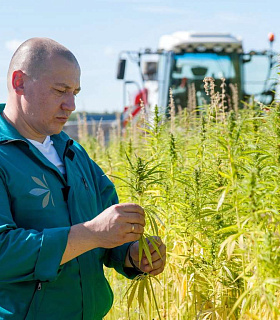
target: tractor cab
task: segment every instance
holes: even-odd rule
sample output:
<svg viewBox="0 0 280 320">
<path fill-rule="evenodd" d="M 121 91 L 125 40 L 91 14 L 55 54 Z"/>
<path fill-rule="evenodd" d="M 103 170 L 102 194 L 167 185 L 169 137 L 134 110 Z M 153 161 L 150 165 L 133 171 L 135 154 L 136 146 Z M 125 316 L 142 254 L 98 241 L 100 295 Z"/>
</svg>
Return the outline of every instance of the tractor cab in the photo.
<svg viewBox="0 0 280 320">
<path fill-rule="evenodd" d="M 223 77 L 225 79 L 227 88 L 230 83 L 236 83 L 239 88 L 241 88 L 241 70 L 238 55 L 233 53 L 199 52 L 190 53 L 174 54 L 170 77 L 170 89 L 171 87 L 176 107 L 179 105 L 183 108 L 187 108 L 190 102 L 192 91 L 195 92 L 196 99 L 196 103 L 198 106 L 209 102 L 209 96 L 206 94 L 203 81 L 205 77 L 214 79 L 217 88 L 221 87 Z"/>
<path fill-rule="evenodd" d="M 252 51 L 248 53 L 244 52 L 241 40 L 229 34 L 216 33 L 218 34 L 187 32 L 177 32 L 173 34 L 162 36 L 159 42 L 159 47 L 157 51 L 146 50 L 137 52 L 126 51 L 121 53 L 118 72 L 118 79 L 124 79 L 124 100 L 126 107 L 126 113 L 123 117 L 127 119 L 128 114 L 134 119 L 141 109 L 140 104 L 144 105 L 147 113 L 151 112 L 156 104 L 163 113 L 167 113 L 170 99 L 170 88 L 174 99 L 176 109 L 181 108 L 193 109 L 210 101 L 209 95 L 206 94 L 203 82 L 204 78 L 212 78 L 215 82 L 215 90 L 221 92 L 220 86 L 223 85 L 228 103 L 225 105 L 230 106 L 234 89 L 239 101 L 248 101 L 252 96 L 262 103 L 269 104 L 273 100 L 276 88 L 276 73 L 273 67 L 277 63 L 276 54 L 272 52 L 272 44 L 274 37 L 270 39 L 271 46 L 270 50 L 261 52 Z M 134 73 L 130 70 L 134 65 Z M 238 106 L 242 108 L 242 102 Z M 125 67 L 127 62 L 129 66 Z"/>
</svg>

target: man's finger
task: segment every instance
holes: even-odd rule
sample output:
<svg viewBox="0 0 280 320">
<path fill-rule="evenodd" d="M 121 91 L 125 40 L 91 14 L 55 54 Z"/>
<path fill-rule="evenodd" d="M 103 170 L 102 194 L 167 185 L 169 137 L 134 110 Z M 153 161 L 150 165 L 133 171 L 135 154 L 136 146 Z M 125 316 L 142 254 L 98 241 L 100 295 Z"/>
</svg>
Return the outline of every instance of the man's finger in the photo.
<svg viewBox="0 0 280 320">
<path fill-rule="evenodd" d="M 150 249 L 150 252 L 153 252 L 155 250 L 155 246 L 154 248 L 155 244 L 158 248 L 162 243 L 162 242 L 161 238 L 157 236 L 153 236 L 152 239 L 152 241 L 149 240 L 151 239 L 146 239 L 147 242 Z"/>
<path fill-rule="evenodd" d="M 153 266 L 152 267 L 149 265 L 143 265 L 142 263 L 141 269 L 143 269 L 143 271 L 149 273 L 154 272 L 154 271 L 159 273 L 164 269 L 165 265 L 165 259 L 163 260 L 159 259 L 161 260 L 156 260 L 158 261 L 153 262 Z"/>
<path fill-rule="evenodd" d="M 142 235 L 144 231 L 144 226 L 140 224 L 136 223 L 127 223 L 126 226 L 126 231 L 127 229 L 126 233 L 133 233 Z"/>
<path fill-rule="evenodd" d="M 145 216 L 145 214 L 144 209 L 140 206 L 136 204 L 132 203 L 122 203 L 117 205 L 116 204 L 116 209 L 120 208 L 121 210 L 122 208 L 123 212 L 136 212 L 144 216 Z"/>
<path fill-rule="evenodd" d="M 154 276 L 158 275 L 159 274 L 164 270 L 164 266 L 161 266 L 161 267 L 155 270 L 150 271 L 149 274 L 153 275 Z"/>
<path fill-rule="evenodd" d="M 166 256 L 165 252 L 161 253 L 161 257 L 156 251 L 151 257 L 152 261 L 153 264 L 158 261 L 164 262 L 164 264 L 166 260 Z M 145 256 L 142 260 L 142 263 L 145 265 L 149 265 L 149 262 L 147 258 Z"/>
<path fill-rule="evenodd" d="M 133 242 L 139 240 L 141 238 L 141 234 L 135 233 L 127 233 L 124 238 L 124 243 Z"/>
<path fill-rule="evenodd" d="M 125 212 L 124 214 L 124 218 L 127 223 L 129 223 L 134 224 L 132 223 L 138 224 L 142 224 L 140 225 L 145 226 L 145 217 L 142 215 L 138 213 L 132 212 Z"/>
<path fill-rule="evenodd" d="M 161 266 L 166 264 L 165 263 L 166 260 L 164 256 L 161 260 L 161 258 L 155 261 L 154 260 L 152 264 L 153 264 L 152 268 L 149 264 L 145 264 L 144 266 L 149 268 L 151 270 L 157 269 L 161 267 Z"/>
<path fill-rule="evenodd" d="M 157 251 L 155 247 L 156 246 L 162 255 L 161 249 L 162 250 L 164 250 L 165 247 L 166 246 L 162 247 L 163 244 L 160 238 L 161 237 L 153 237 L 154 239 L 153 244 L 151 241 L 147 240 L 149 244 L 148 243 L 150 253 L 152 254 Z"/>
</svg>

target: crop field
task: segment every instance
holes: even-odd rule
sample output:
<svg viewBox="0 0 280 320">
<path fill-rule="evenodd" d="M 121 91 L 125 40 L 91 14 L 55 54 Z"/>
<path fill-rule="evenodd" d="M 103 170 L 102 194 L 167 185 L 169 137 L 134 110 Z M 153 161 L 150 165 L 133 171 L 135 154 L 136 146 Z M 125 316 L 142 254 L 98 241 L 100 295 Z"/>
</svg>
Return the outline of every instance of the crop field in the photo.
<svg viewBox="0 0 280 320">
<path fill-rule="evenodd" d="M 269 320 L 280 319 L 280 157 L 280 104 L 275 102 L 271 106 L 265 107 L 255 102 L 245 105 L 243 109 L 225 112 L 223 103 L 213 100 L 211 105 L 200 107 L 193 111 L 181 110 L 176 117 L 171 102 L 170 119 L 162 119 L 156 109 L 152 120 L 147 120 L 143 113 L 138 123 L 131 124 L 123 133 L 119 127 L 112 129 L 109 145 L 105 145 L 101 129 L 95 137 L 83 136 L 82 142 L 89 154 L 102 168 L 115 184 L 121 202 L 134 202 L 144 206 L 146 213 L 146 235 L 159 235 L 167 246 L 167 263 L 164 273 L 155 278 L 147 276 L 132 282 L 123 278 L 113 270 L 105 270 L 115 296 L 114 306 L 105 319 L 110 320 L 141 319 L 145 320 L 160 319 L 181 320 L 224 319 L 250 319 Z"/>
</svg>

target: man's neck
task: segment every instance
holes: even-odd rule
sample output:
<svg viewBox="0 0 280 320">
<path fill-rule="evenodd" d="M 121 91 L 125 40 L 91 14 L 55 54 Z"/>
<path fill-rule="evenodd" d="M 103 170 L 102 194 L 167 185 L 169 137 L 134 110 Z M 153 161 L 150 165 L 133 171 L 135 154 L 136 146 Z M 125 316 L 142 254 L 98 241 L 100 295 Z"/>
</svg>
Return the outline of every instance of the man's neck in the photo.
<svg viewBox="0 0 280 320">
<path fill-rule="evenodd" d="M 14 121 L 10 118 L 13 118 L 9 116 L 9 113 L 4 110 L 1 115 L 5 120 L 15 128 L 16 128 L 19 133 L 24 137 L 27 139 L 29 139 L 37 141 L 41 143 L 43 143 L 46 137 L 47 136 L 39 134 L 37 135 L 35 134 L 30 132 L 30 130 L 28 130 L 28 126 L 23 124 L 22 125 L 18 125 L 18 123 L 16 120 Z"/>
</svg>

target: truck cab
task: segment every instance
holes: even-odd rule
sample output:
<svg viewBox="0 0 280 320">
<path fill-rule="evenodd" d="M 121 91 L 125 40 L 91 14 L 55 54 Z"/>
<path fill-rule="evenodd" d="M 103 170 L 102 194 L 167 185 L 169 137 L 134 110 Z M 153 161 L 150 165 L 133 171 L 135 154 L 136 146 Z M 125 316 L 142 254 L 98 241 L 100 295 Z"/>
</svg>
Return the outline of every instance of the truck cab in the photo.
<svg viewBox="0 0 280 320">
<path fill-rule="evenodd" d="M 149 114 L 157 104 L 163 114 L 168 112 L 169 99 L 169 92 L 171 88 L 176 109 L 183 108 L 194 109 L 198 106 L 209 103 L 209 97 L 205 92 L 203 78 L 212 78 L 215 82 L 216 90 L 221 91 L 220 86 L 225 82 L 225 94 L 227 98 L 226 106 L 231 109 L 232 94 L 235 89 L 239 101 L 247 102 L 252 96 L 262 103 L 269 104 L 273 100 L 277 82 L 271 72 L 276 62 L 276 54 L 272 50 L 260 52 L 252 51 L 244 53 L 241 39 L 229 34 L 221 33 L 208 33 L 186 32 L 182 31 L 161 37 L 157 51 L 146 50 L 137 52 L 122 52 L 120 56 L 118 79 L 124 79 L 124 102 L 127 106 L 124 118 L 130 113 L 134 118 L 138 113 L 140 99 L 145 106 Z M 126 61 L 135 66 L 137 70 L 129 74 L 130 80 L 125 77 Z M 128 105 L 126 100 L 128 88 L 134 87 L 138 91 L 130 96 Z M 243 104 L 240 102 L 238 107 L 242 108 Z"/>
</svg>

